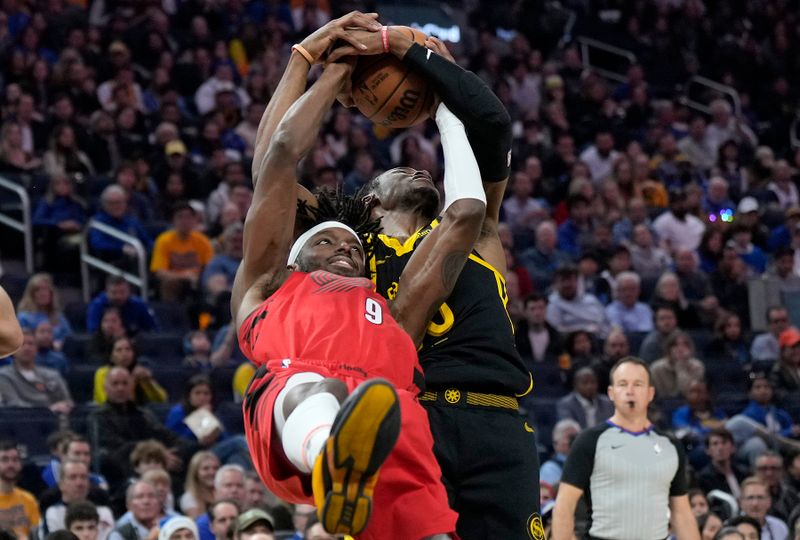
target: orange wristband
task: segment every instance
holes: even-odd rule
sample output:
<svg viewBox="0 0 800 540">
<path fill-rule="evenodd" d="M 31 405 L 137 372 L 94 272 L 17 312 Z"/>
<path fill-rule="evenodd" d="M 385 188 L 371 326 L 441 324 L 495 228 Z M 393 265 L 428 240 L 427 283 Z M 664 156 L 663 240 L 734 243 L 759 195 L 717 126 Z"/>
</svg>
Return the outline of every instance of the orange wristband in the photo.
<svg viewBox="0 0 800 540">
<path fill-rule="evenodd" d="M 292 51 L 296 51 L 307 60 L 310 65 L 314 65 L 314 59 L 310 53 L 300 44 L 295 44 L 291 47 Z"/>
</svg>

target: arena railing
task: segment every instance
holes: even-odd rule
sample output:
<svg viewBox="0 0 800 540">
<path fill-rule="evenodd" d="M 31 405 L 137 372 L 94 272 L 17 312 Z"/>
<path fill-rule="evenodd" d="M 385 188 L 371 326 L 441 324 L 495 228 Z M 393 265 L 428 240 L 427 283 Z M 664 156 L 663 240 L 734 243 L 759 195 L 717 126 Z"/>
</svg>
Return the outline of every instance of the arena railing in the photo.
<svg viewBox="0 0 800 540">
<path fill-rule="evenodd" d="M 148 275 L 146 251 L 143 245 L 138 238 L 122 232 L 105 224 L 92 219 L 85 228 L 80 247 L 81 272 L 83 295 L 84 300 L 87 304 L 91 300 L 90 279 L 90 267 L 109 275 L 114 275 L 122 277 L 131 284 L 139 288 L 142 298 L 148 299 Z M 138 276 L 107 262 L 91 254 L 88 247 L 89 232 L 94 229 L 113 237 L 133 247 L 136 253 Z"/>
<path fill-rule="evenodd" d="M 582 62 L 585 68 L 597 73 L 605 78 L 620 82 L 626 81 L 627 77 L 627 69 L 619 72 L 596 64 L 592 65 L 591 51 L 596 50 L 601 51 L 607 55 L 620 58 L 627 62 L 626 68 L 638 62 L 634 53 L 626 49 L 620 48 L 595 39 L 583 36 L 579 36 L 576 40 L 580 46 Z"/>
<path fill-rule="evenodd" d="M 727 97 L 731 103 L 733 115 L 738 118 L 741 114 L 741 101 L 738 92 L 732 87 L 707 78 L 702 76 L 697 75 L 690 78 L 686 84 L 684 91 L 686 98 L 685 102 L 687 106 L 706 114 L 710 114 L 710 102 L 719 97 Z M 698 85 L 712 91 L 712 97 L 707 103 L 694 100 L 690 97 L 690 88 L 694 85 Z"/>
<path fill-rule="evenodd" d="M 0 210 L 0 223 L 1 223 L 23 234 L 25 263 L 27 272 L 31 275 L 34 271 L 34 254 L 31 209 L 30 198 L 25 188 L 0 176 L 0 187 L 15 194 L 20 199 L 21 220 L 14 217 Z"/>
</svg>

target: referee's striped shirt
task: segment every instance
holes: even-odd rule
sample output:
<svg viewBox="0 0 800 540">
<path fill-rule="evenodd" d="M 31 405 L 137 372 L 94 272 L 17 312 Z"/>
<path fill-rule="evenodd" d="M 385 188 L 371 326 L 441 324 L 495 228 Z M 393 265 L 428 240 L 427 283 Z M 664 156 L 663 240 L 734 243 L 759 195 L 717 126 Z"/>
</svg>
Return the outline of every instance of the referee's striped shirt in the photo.
<svg viewBox="0 0 800 540">
<path fill-rule="evenodd" d="M 573 444 L 565 464 L 561 481 L 583 490 L 590 513 L 589 534 L 591 538 L 610 540 L 661 540 L 667 537 L 670 513 L 669 498 L 686 494 L 688 489 L 685 467 L 686 459 L 681 445 L 652 427 L 640 432 L 631 432 L 607 421 L 581 433 Z"/>
</svg>

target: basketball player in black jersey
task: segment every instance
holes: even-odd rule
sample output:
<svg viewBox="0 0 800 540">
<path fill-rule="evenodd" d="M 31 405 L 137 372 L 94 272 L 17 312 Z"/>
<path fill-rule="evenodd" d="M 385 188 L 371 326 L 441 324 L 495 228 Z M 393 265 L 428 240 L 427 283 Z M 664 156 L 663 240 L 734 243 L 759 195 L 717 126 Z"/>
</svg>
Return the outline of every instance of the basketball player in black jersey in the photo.
<svg viewBox="0 0 800 540">
<path fill-rule="evenodd" d="M 477 76 L 457 66 L 440 40 L 431 37 L 424 47 L 413 43 L 403 32 L 388 27 L 389 51 L 426 76 L 438 96 L 464 123 L 471 146 L 479 164 L 487 201 L 486 216 L 480 237 L 453 290 L 431 322 L 418 355 L 425 373 L 426 391 L 420 398 L 428 411 L 436 451 L 452 506 L 459 514 L 457 532 L 463 539 L 545 539 L 539 515 L 538 458 L 533 431 L 518 413 L 518 399 L 532 390 L 532 378 L 515 349 L 513 325 L 506 310 L 505 257 L 497 231 L 500 208 L 509 172 L 511 137 L 510 119 L 501 102 Z M 385 172 L 373 180 L 364 201 L 373 206 L 373 216 L 382 218 L 383 233 L 374 239 L 374 255 L 369 265 L 379 293 L 391 299 L 396 295 L 399 278 L 415 247 L 438 223 L 439 197 L 426 172 L 402 167 Z M 353 35 L 368 48 L 364 51 L 345 46 L 331 53 L 331 61 L 345 54 L 378 54 L 384 45 L 378 33 L 354 31 Z"/>
</svg>

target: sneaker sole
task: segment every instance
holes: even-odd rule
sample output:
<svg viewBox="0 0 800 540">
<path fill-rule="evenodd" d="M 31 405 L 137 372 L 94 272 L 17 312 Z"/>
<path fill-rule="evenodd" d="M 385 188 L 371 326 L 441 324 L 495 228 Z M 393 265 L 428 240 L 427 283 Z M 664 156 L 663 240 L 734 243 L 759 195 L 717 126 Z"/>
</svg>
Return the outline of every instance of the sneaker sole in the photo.
<svg viewBox="0 0 800 540">
<path fill-rule="evenodd" d="M 313 471 L 312 484 L 320 521 L 328 533 L 357 535 L 366 528 L 371 512 L 372 498 L 380 467 L 393 449 L 400 432 L 400 410 L 397 395 L 391 384 L 381 378 L 362 383 L 346 400 L 335 420 L 324 450 L 318 458 Z"/>
</svg>

